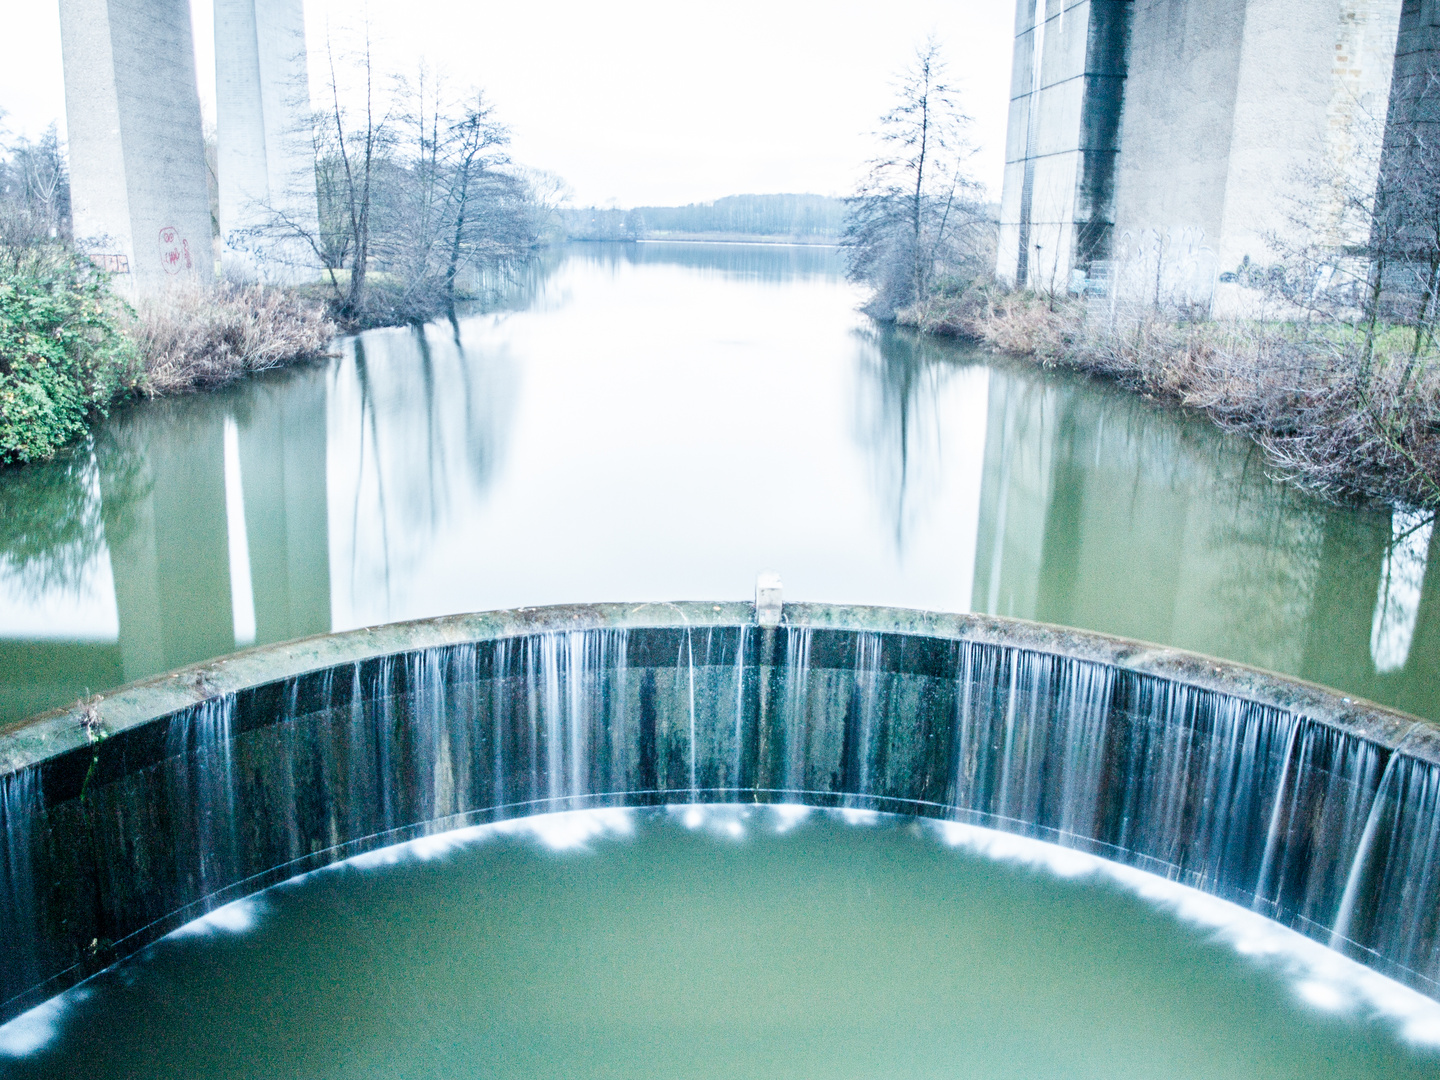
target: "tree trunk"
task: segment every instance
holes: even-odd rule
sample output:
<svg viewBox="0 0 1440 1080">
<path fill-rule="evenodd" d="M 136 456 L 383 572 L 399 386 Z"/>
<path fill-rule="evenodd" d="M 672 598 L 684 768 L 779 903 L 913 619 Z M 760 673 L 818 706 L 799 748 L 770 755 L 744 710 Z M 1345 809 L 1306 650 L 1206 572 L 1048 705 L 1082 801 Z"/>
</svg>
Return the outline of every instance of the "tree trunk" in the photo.
<svg viewBox="0 0 1440 1080">
<path fill-rule="evenodd" d="M 455 297 L 455 284 L 463 239 L 463 234 L 467 218 L 469 181 L 474 159 L 473 155 L 466 158 L 460 168 L 461 180 L 459 192 L 456 198 L 456 218 L 445 278 L 446 299 L 453 308 Z"/>
<path fill-rule="evenodd" d="M 1399 389 L 1399 396 L 1403 398 L 1419 356 L 1432 334 L 1432 326 L 1429 315 L 1437 286 L 1440 282 L 1440 252 L 1434 252 L 1431 256 L 1428 275 L 1422 295 L 1422 301 L 1416 322 L 1414 345 L 1403 374 Z"/>
<path fill-rule="evenodd" d="M 1368 308 L 1368 320 L 1365 336 L 1359 378 L 1362 389 L 1369 388 L 1375 341 L 1379 318 L 1380 301 L 1382 296 L 1385 265 L 1385 258 L 1381 256 L 1376 259 L 1372 274 Z"/>
</svg>

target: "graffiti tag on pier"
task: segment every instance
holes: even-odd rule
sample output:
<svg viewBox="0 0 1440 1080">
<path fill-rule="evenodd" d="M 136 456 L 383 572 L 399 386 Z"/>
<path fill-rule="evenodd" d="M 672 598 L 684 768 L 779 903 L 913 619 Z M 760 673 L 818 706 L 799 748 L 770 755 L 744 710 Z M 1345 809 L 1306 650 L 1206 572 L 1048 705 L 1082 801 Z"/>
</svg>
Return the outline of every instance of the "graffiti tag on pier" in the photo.
<svg viewBox="0 0 1440 1080">
<path fill-rule="evenodd" d="M 194 268 L 188 245 L 188 240 L 180 236 L 177 229 L 171 225 L 160 229 L 159 242 L 161 261 L 166 273 L 173 275 Z"/>
</svg>

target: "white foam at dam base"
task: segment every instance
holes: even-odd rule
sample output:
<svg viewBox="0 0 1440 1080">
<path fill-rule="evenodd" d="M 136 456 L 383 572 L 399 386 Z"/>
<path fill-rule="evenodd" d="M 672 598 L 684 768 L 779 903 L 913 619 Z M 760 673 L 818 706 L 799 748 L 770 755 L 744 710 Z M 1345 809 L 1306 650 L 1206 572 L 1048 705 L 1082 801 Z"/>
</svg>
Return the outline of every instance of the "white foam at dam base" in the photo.
<svg viewBox="0 0 1440 1080">
<path fill-rule="evenodd" d="M 1209 931 L 1208 936 L 1289 985 L 1299 1000 L 1318 1010 L 1378 1021 L 1392 1028 L 1402 1040 L 1417 1047 L 1440 1047 L 1440 1003 L 1252 910 L 1166 878 L 1061 845 L 964 823 L 920 818 L 916 826 L 948 846 L 1000 863 L 1029 868 L 1066 880 L 1090 879 L 1114 885 L 1180 922 Z M 454 852 L 501 837 L 522 838 L 553 851 L 585 850 L 595 841 L 622 841 L 636 834 L 636 814 L 656 811 L 627 808 L 596 808 L 521 817 L 434 834 L 376 850 L 295 877 L 273 888 L 285 888 L 317 875 L 331 874 L 342 868 L 361 869 L 441 859 Z M 867 809 L 824 810 L 797 804 L 688 804 L 663 807 L 687 828 L 739 843 L 752 831 L 788 832 L 811 815 L 829 815 L 859 829 L 896 817 Z M 83 983 L 0 1026 L 0 1057 L 23 1058 L 44 1048 L 57 1035 L 68 1011 L 92 995 Z M 169 938 L 248 933 L 266 915 L 265 893 L 228 903 L 174 931 Z"/>
<path fill-rule="evenodd" d="M 957 822 L 932 822 L 944 842 L 1001 862 L 1041 868 L 1061 878 L 1103 877 L 1183 922 L 1212 931 L 1214 940 L 1282 975 L 1308 1004 L 1331 1012 L 1362 1012 L 1394 1023 L 1405 1040 L 1415 1045 L 1440 1046 L 1440 1003 L 1375 971 L 1306 936 L 1246 908 L 1160 876 L 1056 844 Z"/>
</svg>

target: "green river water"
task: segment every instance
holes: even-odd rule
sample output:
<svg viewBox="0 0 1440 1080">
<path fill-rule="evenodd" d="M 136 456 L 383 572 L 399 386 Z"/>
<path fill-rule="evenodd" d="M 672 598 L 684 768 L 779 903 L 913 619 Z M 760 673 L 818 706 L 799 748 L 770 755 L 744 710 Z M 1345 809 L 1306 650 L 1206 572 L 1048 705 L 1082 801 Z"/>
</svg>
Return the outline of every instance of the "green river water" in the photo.
<svg viewBox="0 0 1440 1080">
<path fill-rule="evenodd" d="M 1405 510 L 1333 508 L 1273 481 L 1250 443 L 1091 381 L 1052 375 L 966 347 L 879 328 L 860 314 L 834 249 L 656 243 L 572 246 L 535 270 L 502 308 L 423 328 L 376 331 L 338 343 L 335 359 L 212 393 L 124 408 L 99 428 L 92 443 L 57 461 L 0 473 L 0 721 L 9 721 L 179 665 L 301 635 L 453 612 L 572 601 L 744 598 L 764 567 L 781 572 L 788 598 L 990 612 L 1092 628 L 1244 661 L 1440 719 L 1440 621 L 1431 519 Z"/>
<path fill-rule="evenodd" d="M 223 908 L 0 1031 L 0 1071 L 11 1077 L 374 1080 L 445 1078 L 637 1080 L 869 1080 L 883 1076 L 918 1080 L 1417 1080 L 1440 1071 L 1440 1007 L 1246 910 L 1073 851 L 954 824 L 787 808 L 690 806 L 666 810 L 577 812 L 466 830 L 363 856 Z"/>
</svg>

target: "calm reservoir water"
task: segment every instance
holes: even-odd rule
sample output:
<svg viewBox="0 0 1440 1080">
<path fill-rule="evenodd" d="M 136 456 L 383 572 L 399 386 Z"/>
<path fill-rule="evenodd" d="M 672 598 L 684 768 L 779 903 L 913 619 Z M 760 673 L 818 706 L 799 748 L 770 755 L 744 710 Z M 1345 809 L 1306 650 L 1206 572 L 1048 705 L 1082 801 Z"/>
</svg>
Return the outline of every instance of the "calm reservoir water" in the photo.
<svg viewBox="0 0 1440 1080">
<path fill-rule="evenodd" d="M 1440 1006 L 1258 916 L 1171 883 L 1049 845 L 951 823 L 785 808 L 690 806 L 666 810 L 574 812 L 471 829 L 381 851 L 295 880 L 217 911 L 0 1030 L 0 1069 L 9 1077 L 364 1078 L 590 1078 L 596 1080 L 931 1078 L 1117 1080 L 1300 1080 L 1434 1077 L 1440 1068 Z"/>
<path fill-rule="evenodd" d="M 788 598 L 984 611 L 1093 628 L 1251 662 L 1440 719 L 1440 627 L 1432 520 L 1412 513 L 1330 508 L 1271 481 L 1249 443 L 1085 380 L 1049 375 L 975 350 L 880 329 L 855 312 L 858 299 L 832 249 L 717 245 L 574 246 L 540 266 L 503 309 L 425 328 L 376 331 L 341 343 L 334 361 L 209 394 L 122 409 L 83 450 L 57 462 L 0 473 L 0 721 L 9 721 L 131 680 L 250 645 L 388 621 L 472 610 L 573 601 L 745 598 L 762 567 L 782 572 Z"/>
</svg>

